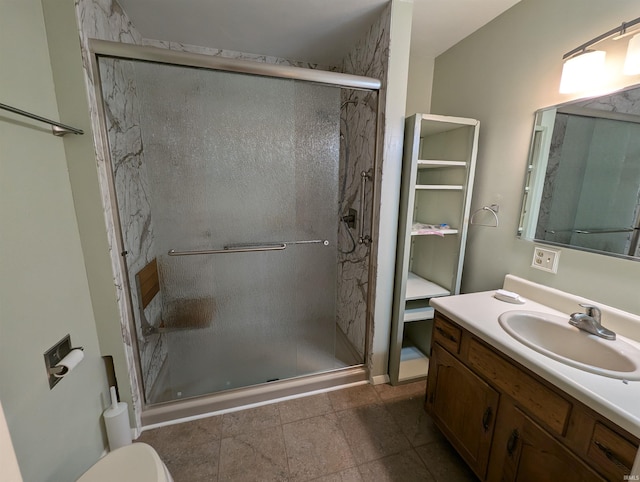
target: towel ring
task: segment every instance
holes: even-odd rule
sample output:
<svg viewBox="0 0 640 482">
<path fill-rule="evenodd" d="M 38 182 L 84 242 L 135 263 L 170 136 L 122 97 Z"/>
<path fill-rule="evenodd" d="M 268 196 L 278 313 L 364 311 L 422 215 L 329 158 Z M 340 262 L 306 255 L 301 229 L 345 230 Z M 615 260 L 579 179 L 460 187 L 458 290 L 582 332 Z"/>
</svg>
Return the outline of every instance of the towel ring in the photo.
<svg viewBox="0 0 640 482">
<path fill-rule="evenodd" d="M 483 206 L 483 207 L 475 211 L 472 215 L 469 222 L 473 224 L 481 226 L 494 227 L 499 227 L 499 221 L 497 213 L 497 209 L 487 206 Z M 474 217 L 483 211 L 488 211 L 492 214 L 495 219 L 495 224 L 490 224 L 474 223 Z"/>
</svg>

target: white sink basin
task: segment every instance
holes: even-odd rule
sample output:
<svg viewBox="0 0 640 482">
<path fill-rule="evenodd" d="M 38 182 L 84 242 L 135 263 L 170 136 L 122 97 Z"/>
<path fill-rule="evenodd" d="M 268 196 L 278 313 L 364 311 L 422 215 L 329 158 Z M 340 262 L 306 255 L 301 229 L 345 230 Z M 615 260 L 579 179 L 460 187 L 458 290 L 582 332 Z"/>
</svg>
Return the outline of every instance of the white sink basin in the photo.
<svg viewBox="0 0 640 482">
<path fill-rule="evenodd" d="M 590 372 L 609 377 L 632 381 L 640 379 L 640 350 L 620 339 L 612 340 L 607 340 L 585 332 L 569 324 L 569 317 L 562 317 L 541 312 L 525 311 L 507 311 L 499 316 L 498 320 L 502 328 L 510 335 L 521 343 L 542 354 L 568 365 Z"/>
</svg>

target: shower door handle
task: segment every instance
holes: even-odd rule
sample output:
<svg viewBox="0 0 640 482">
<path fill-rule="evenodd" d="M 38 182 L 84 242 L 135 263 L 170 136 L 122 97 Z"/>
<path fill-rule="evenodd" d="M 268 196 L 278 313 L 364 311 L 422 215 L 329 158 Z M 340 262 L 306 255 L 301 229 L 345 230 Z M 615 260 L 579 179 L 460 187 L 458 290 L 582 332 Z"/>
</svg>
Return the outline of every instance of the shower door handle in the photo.
<svg viewBox="0 0 640 482">
<path fill-rule="evenodd" d="M 174 248 L 168 251 L 169 256 L 205 255 L 212 254 L 224 254 L 246 252 L 273 251 L 284 250 L 288 246 L 284 243 L 278 244 L 250 245 L 231 247 L 224 247 L 223 249 L 209 250 L 176 251 Z"/>
</svg>

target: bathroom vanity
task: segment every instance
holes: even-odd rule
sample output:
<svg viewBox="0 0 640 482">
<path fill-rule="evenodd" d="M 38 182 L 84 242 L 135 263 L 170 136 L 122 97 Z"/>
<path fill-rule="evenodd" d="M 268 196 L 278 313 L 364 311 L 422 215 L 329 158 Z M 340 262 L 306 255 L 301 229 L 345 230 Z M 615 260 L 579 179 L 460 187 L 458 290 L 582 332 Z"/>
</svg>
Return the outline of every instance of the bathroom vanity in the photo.
<svg viewBox="0 0 640 482">
<path fill-rule="evenodd" d="M 581 369 L 545 355 L 523 344 L 503 329 L 497 319 L 504 313 L 516 310 L 569 318 L 568 312 L 581 311 L 579 304 L 588 300 L 507 275 L 504 288 L 520 293 L 524 299 L 524 304 L 512 304 L 493 298 L 494 292 L 475 293 L 431 300 L 436 312 L 434 324 L 425 406 L 440 429 L 481 480 L 639 480 L 640 458 L 637 454 L 640 443 L 640 382 L 636 373 L 629 376 L 636 381 L 606 376 Z M 602 305 L 602 322 L 635 350 L 640 348 L 636 337 L 640 328 L 640 318 Z M 586 340 L 588 336 L 574 328 L 577 343 Z"/>
</svg>

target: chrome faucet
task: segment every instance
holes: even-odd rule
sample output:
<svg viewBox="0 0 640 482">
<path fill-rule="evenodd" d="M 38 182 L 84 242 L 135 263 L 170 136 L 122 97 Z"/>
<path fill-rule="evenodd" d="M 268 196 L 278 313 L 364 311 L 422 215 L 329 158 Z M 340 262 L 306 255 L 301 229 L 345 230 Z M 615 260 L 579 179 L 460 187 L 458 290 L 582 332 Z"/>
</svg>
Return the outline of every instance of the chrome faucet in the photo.
<svg viewBox="0 0 640 482">
<path fill-rule="evenodd" d="M 569 323 L 579 329 L 598 336 L 608 340 L 616 340 L 616 335 L 613 331 L 609 330 L 601 325 L 601 311 L 597 306 L 586 304 L 581 304 L 579 305 L 586 309 L 586 313 L 577 312 L 570 315 Z"/>
</svg>

